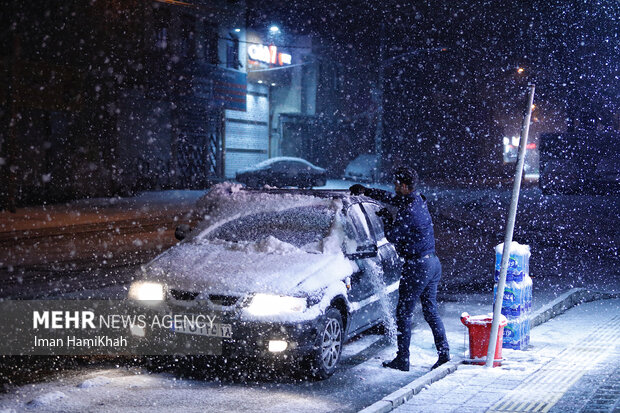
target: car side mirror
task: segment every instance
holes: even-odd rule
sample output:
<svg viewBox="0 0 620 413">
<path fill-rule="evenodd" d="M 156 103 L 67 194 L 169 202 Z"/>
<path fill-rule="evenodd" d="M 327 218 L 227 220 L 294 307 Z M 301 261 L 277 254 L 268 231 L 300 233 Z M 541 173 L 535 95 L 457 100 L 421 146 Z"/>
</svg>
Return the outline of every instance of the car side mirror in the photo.
<svg viewBox="0 0 620 413">
<path fill-rule="evenodd" d="M 180 224 L 175 230 L 175 238 L 180 241 L 186 238 L 189 233 L 192 229 L 189 225 L 185 224 Z"/>
<path fill-rule="evenodd" d="M 346 255 L 347 258 L 353 260 L 371 258 L 378 256 L 378 247 L 374 244 L 358 246 L 356 252 L 347 254 Z"/>
</svg>

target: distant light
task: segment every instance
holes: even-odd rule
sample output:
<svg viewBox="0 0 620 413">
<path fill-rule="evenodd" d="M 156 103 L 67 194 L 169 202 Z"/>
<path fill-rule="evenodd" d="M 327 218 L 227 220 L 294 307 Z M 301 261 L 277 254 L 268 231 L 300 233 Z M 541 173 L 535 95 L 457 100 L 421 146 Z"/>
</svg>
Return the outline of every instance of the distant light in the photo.
<svg viewBox="0 0 620 413">
<path fill-rule="evenodd" d="M 519 136 L 513 136 L 512 139 L 512 145 L 515 146 L 519 146 L 519 140 L 520 140 Z"/>
<path fill-rule="evenodd" d="M 258 80 L 258 83 L 261 84 L 264 82 L 262 80 Z"/>
<path fill-rule="evenodd" d="M 504 145 L 507 146 L 510 144 L 510 139 L 508 137 L 504 137 L 503 140 Z"/>
<path fill-rule="evenodd" d="M 526 146 L 526 148 L 532 150 L 532 149 L 536 149 L 537 146 L 536 143 L 528 143 Z"/>
<path fill-rule="evenodd" d="M 271 83 L 271 86 L 276 86 L 276 83 Z"/>
<path fill-rule="evenodd" d="M 279 32 L 280 30 L 278 26 L 277 26 L 274 25 L 269 28 L 270 32 L 275 33 Z"/>
<path fill-rule="evenodd" d="M 523 73 L 525 69 L 521 67 L 520 67 L 517 69 L 517 73 L 521 74 Z"/>
<path fill-rule="evenodd" d="M 534 104 L 531 105 L 531 110 L 534 111 L 536 109 L 536 105 Z"/>
<path fill-rule="evenodd" d="M 239 28 L 237 28 L 233 30 L 237 33 L 238 33 L 242 30 Z"/>
</svg>

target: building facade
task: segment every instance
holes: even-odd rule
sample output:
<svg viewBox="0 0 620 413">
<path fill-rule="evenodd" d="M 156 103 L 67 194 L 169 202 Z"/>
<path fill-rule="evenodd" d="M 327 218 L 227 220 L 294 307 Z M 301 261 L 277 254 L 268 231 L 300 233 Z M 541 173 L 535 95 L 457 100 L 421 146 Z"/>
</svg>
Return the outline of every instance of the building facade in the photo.
<svg viewBox="0 0 620 413">
<path fill-rule="evenodd" d="M 192 1 L 160 0 L 152 2 L 108 0 L 94 3 L 71 2 L 49 9 L 14 1 L 13 13 L 1 17 L 8 28 L 0 45 L 0 171 L 0 202 L 4 208 L 43 202 L 56 202 L 86 197 L 126 195 L 139 191 L 172 188 L 194 189 L 205 188 L 214 181 L 233 177 L 237 169 L 247 167 L 273 156 L 290 155 L 306 157 L 311 154 L 317 91 L 317 68 L 310 38 L 273 32 L 270 28 L 248 29 L 248 14 L 243 0 Z"/>
</svg>

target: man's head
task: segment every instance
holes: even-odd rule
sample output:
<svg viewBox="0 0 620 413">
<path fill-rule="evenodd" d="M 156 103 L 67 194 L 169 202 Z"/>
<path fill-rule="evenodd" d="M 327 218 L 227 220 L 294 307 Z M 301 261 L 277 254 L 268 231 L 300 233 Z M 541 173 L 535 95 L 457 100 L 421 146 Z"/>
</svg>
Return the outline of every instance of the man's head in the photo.
<svg viewBox="0 0 620 413">
<path fill-rule="evenodd" d="M 394 171 L 394 175 L 395 193 L 402 195 L 406 195 L 412 193 L 416 189 L 418 181 L 418 176 L 417 172 L 413 169 L 409 167 L 405 166 L 399 166 Z"/>
</svg>

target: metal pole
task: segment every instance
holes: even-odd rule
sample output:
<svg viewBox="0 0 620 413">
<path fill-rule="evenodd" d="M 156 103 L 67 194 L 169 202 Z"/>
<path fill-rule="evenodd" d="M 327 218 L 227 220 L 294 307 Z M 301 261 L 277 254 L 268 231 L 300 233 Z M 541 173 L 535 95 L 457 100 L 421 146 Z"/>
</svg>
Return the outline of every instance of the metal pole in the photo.
<svg viewBox="0 0 620 413">
<path fill-rule="evenodd" d="M 489 368 L 493 367 L 503 299 L 508 264 L 516 215 L 525 155 L 528 137 L 534 95 L 535 85 L 531 83 L 529 92 L 528 103 L 522 126 L 519 146 L 518 159 L 516 169 L 511 202 L 506 227 L 498 285 L 497 290 L 497 294 L 494 306 L 493 318 L 485 367 Z"/>
</svg>

